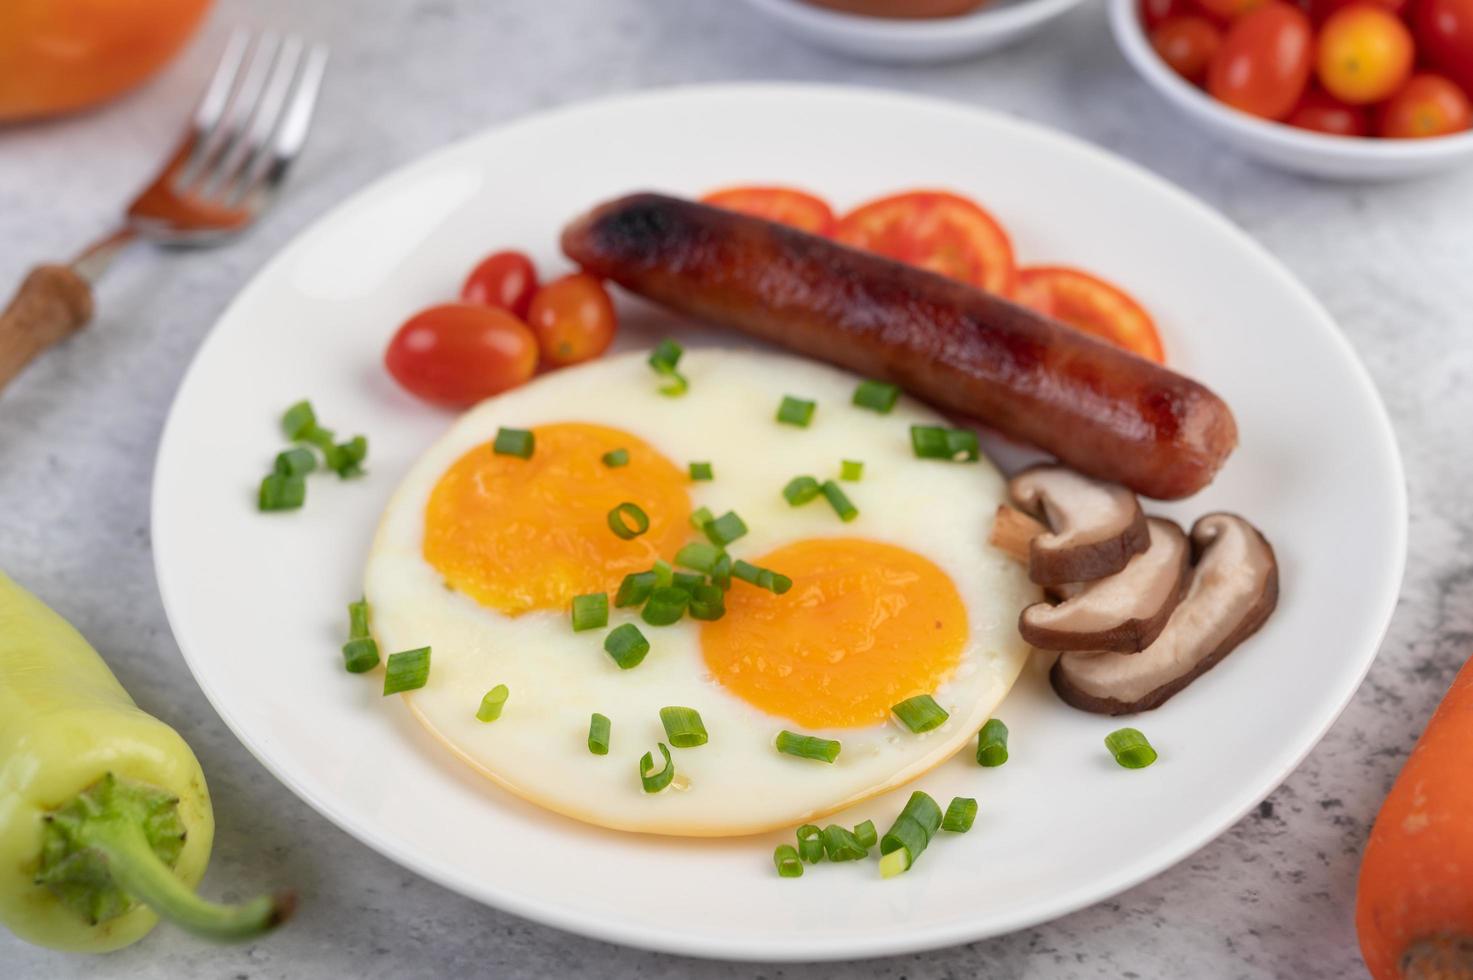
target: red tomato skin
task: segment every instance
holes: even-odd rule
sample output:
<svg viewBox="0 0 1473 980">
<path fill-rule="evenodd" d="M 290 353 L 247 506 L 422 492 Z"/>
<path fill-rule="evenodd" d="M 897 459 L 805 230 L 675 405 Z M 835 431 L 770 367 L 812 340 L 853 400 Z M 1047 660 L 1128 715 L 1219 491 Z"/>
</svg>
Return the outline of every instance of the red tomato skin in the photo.
<svg viewBox="0 0 1473 980">
<path fill-rule="evenodd" d="M 1463 87 L 1466 94 L 1473 98 L 1473 0 L 1415 0 L 1411 13 L 1411 19 L 1419 53 L 1428 64 Z"/>
<path fill-rule="evenodd" d="M 1414 76 L 1379 109 L 1376 129 L 1380 136 L 1399 139 L 1436 137 L 1464 131 L 1473 126 L 1473 103 L 1461 87 L 1445 77 L 1429 73 L 1419 73 Z"/>
<path fill-rule="evenodd" d="M 837 223 L 832 237 L 842 243 L 960 279 L 1001 296 L 1010 296 L 1016 284 L 1016 262 L 1011 239 L 1003 225 L 988 211 L 972 199 L 947 191 L 918 190 L 902 192 L 866 202 L 847 213 Z M 928 261 L 943 257 L 934 248 L 935 242 L 920 242 L 904 232 L 918 212 L 951 212 L 979 236 L 969 243 L 977 247 L 973 256 L 981 265 L 978 275 L 961 275 L 957 269 L 944 268 L 945 263 Z M 888 224 L 880 239 L 890 238 L 889 247 L 882 241 L 873 240 L 871 223 L 877 216 L 887 219 Z"/>
<path fill-rule="evenodd" d="M 1151 43 L 1164 62 L 1186 80 L 1199 85 L 1205 80 L 1208 68 L 1222 41 L 1222 33 L 1214 23 L 1205 17 L 1183 16 L 1168 19 L 1160 23 L 1150 34 Z"/>
<path fill-rule="evenodd" d="M 428 308 L 409 318 L 397 331 L 385 351 L 385 366 L 392 377 L 405 389 L 425 401 L 452 408 L 463 408 L 529 380 L 537 368 L 537 341 L 528 327 L 506 310 L 468 303 L 453 303 Z"/>
<path fill-rule="evenodd" d="M 1294 109 L 1306 86 L 1311 72 L 1314 35 L 1307 16 L 1297 8 L 1279 0 L 1272 1 L 1236 19 L 1225 34 L 1222 44 L 1209 67 L 1207 89 L 1214 98 L 1249 114 L 1276 120 L 1284 119 Z"/>
<path fill-rule="evenodd" d="M 1148 32 L 1152 31 L 1164 21 L 1172 17 L 1188 16 L 1202 13 L 1192 0 L 1140 0 L 1140 16 Z"/>
<path fill-rule="evenodd" d="M 1229 23 L 1245 15 L 1266 5 L 1269 0 L 1195 0 L 1196 4 L 1200 11 L 1224 24 Z"/>
<path fill-rule="evenodd" d="M 708 193 L 701 198 L 702 202 L 722 207 L 791 226 L 815 235 L 829 236 L 832 232 L 837 219 L 827 202 L 813 194 L 791 187 L 750 185 L 725 188 Z"/>
<path fill-rule="evenodd" d="M 1408 5 L 1408 0 L 1302 0 L 1302 4 L 1306 9 L 1312 21 L 1316 26 L 1320 25 L 1330 16 L 1342 8 L 1354 4 L 1367 4 L 1380 7 L 1394 14 L 1404 14 Z"/>
<path fill-rule="evenodd" d="M 596 277 L 578 272 L 551 282 L 538 291 L 532 302 L 527 322 L 537 340 L 542 363 L 550 367 L 566 366 L 588 360 L 604 352 L 612 342 L 617 326 L 617 320 L 613 304 L 602 284 Z"/>
<path fill-rule="evenodd" d="M 1364 108 L 1343 103 L 1319 88 L 1311 87 L 1305 94 L 1285 121 L 1288 125 L 1330 135 L 1353 137 L 1366 137 L 1370 132 L 1368 114 Z"/>
<path fill-rule="evenodd" d="M 509 250 L 493 253 L 482 260 L 469 274 L 461 289 L 462 302 L 506 309 L 519 318 L 525 318 L 532 299 L 538 288 L 538 279 L 534 264 L 524 253 Z"/>
</svg>

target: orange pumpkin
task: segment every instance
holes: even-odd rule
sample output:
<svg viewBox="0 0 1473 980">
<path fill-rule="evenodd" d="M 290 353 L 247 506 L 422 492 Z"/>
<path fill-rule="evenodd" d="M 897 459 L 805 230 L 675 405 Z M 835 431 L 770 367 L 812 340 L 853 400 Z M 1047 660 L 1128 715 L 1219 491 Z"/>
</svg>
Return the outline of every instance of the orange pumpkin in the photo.
<svg viewBox="0 0 1473 980">
<path fill-rule="evenodd" d="M 85 108 L 103 102 L 146 80 L 165 65 L 196 29 L 211 0 L 0 0 L 0 123 Z"/>
</svg>

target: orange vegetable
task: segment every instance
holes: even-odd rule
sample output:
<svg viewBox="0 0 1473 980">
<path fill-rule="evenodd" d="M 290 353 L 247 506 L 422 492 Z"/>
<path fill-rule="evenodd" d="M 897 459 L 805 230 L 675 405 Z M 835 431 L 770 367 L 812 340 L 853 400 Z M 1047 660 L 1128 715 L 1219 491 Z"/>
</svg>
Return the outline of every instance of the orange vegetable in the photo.
<svg viewBox="0 0 1473 980">
<path fill-rule="evenodd" d="M 1471 658 L 1461 669 L 1404 766 L 1381 809 L 1364 852 L 1358 885 L 1356 923 L 1363 957 L 1374 980 L 1411 980 L 1415 978 L 1463 978 L 1473 976 L 1473 779 L 1469 779 L 1469 761 L 1473 756 L 1473 662 Z"/>
<path fill-rule="evenodd" d="M 165 65 L 195 30 L 211 0 L 0 0 L 0 122 L 83 108 L 104 101 L 144 81 Z"/>
</svg>

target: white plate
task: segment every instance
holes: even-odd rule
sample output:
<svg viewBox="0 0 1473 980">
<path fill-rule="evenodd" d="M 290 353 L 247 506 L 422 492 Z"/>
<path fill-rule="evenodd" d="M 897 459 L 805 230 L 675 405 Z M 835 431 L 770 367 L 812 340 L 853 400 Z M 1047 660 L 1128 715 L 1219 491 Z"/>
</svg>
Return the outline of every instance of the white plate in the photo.
<svg viewBox="0 0 1473 980">
<path fill-rule="evenodd" d="M 319 221 L 264 269 L 221 318 L 186 377 L 166 427 L 156 471 L 152 533 L 163 600 L 186 661 L 221 716 L 266 767 L 316 809 L 378 851 L 457 891 L 530 918 L 609 940 L 689 954 L 749 959 L 851 958 L 938 947 L 1017 929 L 1089 904 L 1157 873 L 1223 831 L 1282 781 L 1329 727 L 1369 667 L 1391 613 L 1404 566 L 1405 508 L 1402 471 L 1388 420 L 1367 375 L 1322 308 L 1271 256 L 1219 216 L 1144 171 L 1073 140 L 1022 122 L 933 101 L 867 91 L 770 85 L 679 89 L 566 108 L 487 133 L 437 153 L 379 182 Z M 1012 728 L 1011 762 L 982 771 L 963 753 L 918 783 L 938 798 L 978 796 L 982 812 L 971 834 L 938 840 L 909 874 L 881 882 L 872 862 L 810 868 L 801 880 L 778 879 L 770 861 L 779 834 L 722 842 L 629 836 L 587 827 L 530 807 L 473 775 L 420 730 L 398 699 L 381 699 L 377 680 L 345 674 L 337 652 L 378 513 L 403 472 L 451 420 L 400 392 L 379 366 L 383 346 L 404 316 L 455 294 L 463 273 L 489 249 L 527 248 L 547 275 L 565 267 L 554 248 L 561 223 L 597 200 L 641 187 L 693 194 L 718 185 L 777 180 L 815 188 L 842 206 L 906 186 L 947 185 L 984 201 L 1011 229 L 1024 260 L 1080 263 L 1124 284 L 1158 315 L 1172 363 L 1213 386 L 1235 409 L 1243 443 L 1215 484 L 1192 501 L 1160 509 L 1183 520 L 1217 507 L 1250 514 L 1279 549 L 1284 600 L 1263 632 L 1164 708 L 1136 719 L 1163 756 L 1144 772 L 1116 768 L 1100 740 L 1122 722 L 1070 710 L 1055 699 L 1038 669 L 1029 670 L 999 714 Z M 326 424 L 371 435 L 370 475 L 352 483 L 313 478 L 305 511 L 282 516 L 255 513 L 252 496 L 281 441 L 276 421 L 287 404 L 311 396 Z M 621 340 L 642 344 L 674 327 L 665 317 L 629 301 Z M 903 791 L 858 807 L 845 822 L 871 817 L 883 827 L 901 805 Z"/>
<path fill-rule="evenodd" d="M 809 43 L 847 55 L 880 62 L 916 64 L 942 62 L 982 54 L 1018 42 L 1077 5 L 1083 0 L 993 0 L 976 11 L 958 16 L 930 19 L 903 19 L 856 15 L 813 5 L 805 0 L 746 0 L 755 9 Z"/>
</svg>

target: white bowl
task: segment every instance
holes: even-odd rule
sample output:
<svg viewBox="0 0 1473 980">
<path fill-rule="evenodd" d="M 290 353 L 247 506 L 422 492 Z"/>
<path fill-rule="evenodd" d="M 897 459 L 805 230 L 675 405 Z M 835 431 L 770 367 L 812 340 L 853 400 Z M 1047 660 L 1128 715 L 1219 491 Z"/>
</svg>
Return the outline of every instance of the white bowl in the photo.
<svg viewBox="0 0 1473 980">
<path fill-rule="evenodd" d="M 894 63 L 931 63 L 970 57 L 1016 42 L 1077 5 L 1083 0 L 995 0 L 973 13 L 944 18 L 911 20 L 855 15 L 819 7 L 802 0 L 746 0 L 750 5 L 792 31 L 796 36 L 817 46 L 864 59 Z"/>
<path fill-rule="evenodd" d="M 1388 180 L 1420 176 L 1473 161 L 1473 131 L 1430 139 L 1382 139 L 1333 136 L 1305 130 L 1249 115 L 1219 102 L 1177 75 L 1152 48 L 1139 15 L 1138 0 L 1111 0 L 1110 19 L 1116 41 L 1129 62 L 1164 97 L 1199 126 L 1245 154 L 1286 170 L 1317 177 L 1346 180 Z"/>
</svg>

